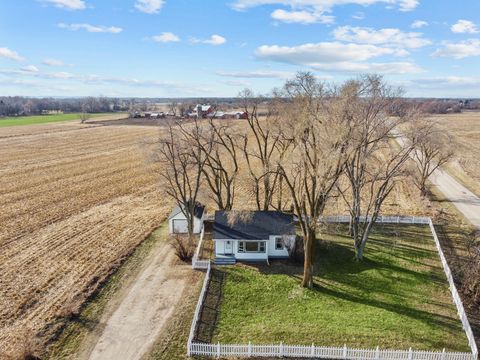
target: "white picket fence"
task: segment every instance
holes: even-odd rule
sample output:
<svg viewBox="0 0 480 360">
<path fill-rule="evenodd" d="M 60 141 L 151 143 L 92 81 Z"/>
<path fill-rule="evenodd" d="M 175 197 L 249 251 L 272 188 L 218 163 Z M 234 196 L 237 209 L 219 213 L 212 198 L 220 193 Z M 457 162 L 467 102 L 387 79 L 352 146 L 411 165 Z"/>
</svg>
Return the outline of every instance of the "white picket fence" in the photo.
<svg viewBox="0 0 480 360">
<path fill-rule="evenodd" d="M 188 340 L 187 351 L 188 356 L 195 354 L 192 350 L 193 341 L 195 333 L 197 327 L 197 323 L 200 317 L 202 306 L 203 308 L 203 303 L 205 299 L 207 289 L 210 279 L 211 267 L 210 262 L 208 262 L 206 274 L 204 280 L 198 301 L 196 307 L 192 321 L 191 327 Z"/>
<path fill-rule="evenodd" d="M 463 304 L 460 297 L 453 279 L 452 273 L 446 259 L 440 243 L 435 229 L 433 223 L 431 219 L 429 219 L 429 225 L 436 244 L 437 249 L 447 278 L 452 296 L 457 308 L 457 312 L 461 320 L 462 324 L 467 336 L 472 352 L 477 359 L 478 354 L 478 350 L 471 327 L 468 319 L 465 312 Z"/>
<path fill-rule="evenodd" d="M 200 252 L 202 248 L 203 244 L 204 234 L 204 226 L 202 226 L 202 229 L 200 235 L 199 242 L 198 242 L 196 250 L 192 258 L 192 268 L 195 269 L 207 269 L 210 265 L 210 261 L 208 260 L 201 260 L 200 257 Z"/>
<path fill-rule="evenodd" d="M 190 354 L 221 357 L 221 356 L 262 357 L 280 357 L 330 359 L 363 360 L 476 360 L 471 353 L 453 352 L 436 352 L 404 350 L 357 349 L 345 347 L 306 346 L 296 345 L 286 345 L 282 343 L 273 345 L 231 344 L 220 344 L 190 343 Z"/>
<path fill-rule="evenodd" d="M 395 224 L 429 224 L 449 285 L 455 305 L 471 348 L 471 352 L 457 352 L 435 351 L 401 350 L 381 349 L 363 349 L 349 348 L 345 345 L 342 347 L 312 346 L 277 344 L 262 345 L 247 343 L 249 344 L 214 344 L 194 342 L 194 337 L 210 278 L 211 266 L 209 260 L 198 260 L 198 255 L 194 264 L 192 260 L 192 267 L 199 269 L 207 269 L 202 288 L 197 304 L 191 326 L 187 347 L 188 356 L 194 355 L 213 356 L 219 357 L 223 356 L 258 357 L 294 357 L 325 359 L 366 360 L 478 360 L 478 351 L 470 324 L 465 312 L 462 302 L 455 285 L 452 274 L 442 249 L 432 221 L 429 217 L 395 216 L 379 216 L 376 222 Z M 324 216 L 318 221 L 333 223 L 350 223 L 350 216 Z M 361 221 L 365 221 L 365 217 L 361 217 Z"/>
<path fill-rule="evenodd" d="M 430 217 L 401 216 L 378 216 L 376 223 L 399 224 L 422 224 L 429 225 Z M 342 215 L 340 216 L 330 216 L 320 217 L 319 222 L 328 223 L 349 223 L 351 218 L 350 216 L 346 215 Z M 367 218 L 366 216 L 360 216 L 359 219 L 361 222 L 365 222 Z M 370 215 L 367 219 L 371 219 Z"/>
</svg>

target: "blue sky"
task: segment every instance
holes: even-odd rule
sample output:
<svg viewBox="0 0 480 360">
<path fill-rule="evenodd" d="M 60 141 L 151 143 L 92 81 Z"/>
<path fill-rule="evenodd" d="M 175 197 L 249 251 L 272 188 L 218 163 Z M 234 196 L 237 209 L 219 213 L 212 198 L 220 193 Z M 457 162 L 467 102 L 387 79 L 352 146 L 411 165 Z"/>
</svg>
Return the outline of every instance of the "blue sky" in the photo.
<svg viewBox="0 0 480 360">
<path fill-rule="evenodd" d="M 267 93 L 274 87 L 280 86 L 298 70 L 309 70 L 325 81 L 339 82 L 362 73 L 381 73 L 391 84 L 404 87 L 408 96 L 441 97 L 480 97 L 480 0 L 472 0 L 209 0 L 2 0 L 0 4 L 0 95 L 56 96 L 109 96 L 188 97 L 234 96 L 246 86 L 260 93 Z"/>
</svg>

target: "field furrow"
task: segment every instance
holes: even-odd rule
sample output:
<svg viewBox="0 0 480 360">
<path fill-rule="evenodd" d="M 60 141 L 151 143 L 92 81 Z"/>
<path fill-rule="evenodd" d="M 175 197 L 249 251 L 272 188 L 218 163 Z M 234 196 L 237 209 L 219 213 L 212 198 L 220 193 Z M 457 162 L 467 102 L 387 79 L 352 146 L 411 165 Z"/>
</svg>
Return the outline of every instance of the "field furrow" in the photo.
<svg viewBox="0 0 480 360">
<path fill-rule="evenodd" d="M 0 332 L 0 357 L 21 352 L 27 339 L 37 338 L 40 344 L 44 344 L 55 335 L 65 321 L 140 242 L 163 221 L 171 205 L 165 198 L 158 187 L 158 169 L 146 160 L 144 143 L 153 141 L 159 134 L 158 128 L 125 126 L 82 126 L 78 124 L 51 124 L 0 130 L 0 225 Z"/>
</svg>

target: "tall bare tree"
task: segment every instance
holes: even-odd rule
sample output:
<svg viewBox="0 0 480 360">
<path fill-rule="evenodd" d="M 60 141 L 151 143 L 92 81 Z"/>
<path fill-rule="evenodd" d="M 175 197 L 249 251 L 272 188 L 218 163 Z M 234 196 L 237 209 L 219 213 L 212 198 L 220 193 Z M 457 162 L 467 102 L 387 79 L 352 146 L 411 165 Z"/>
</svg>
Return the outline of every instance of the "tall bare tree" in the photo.
<svg viewBox="0 0 480 360">
<path fill-rule="evenodd" d="M 266 116 L 262 118 L 259 113 L 259 106 L 263 103 L 265 99 L 259 96 L 255 96 L 251 90 L 246 89 L 239 93 L 243 108 L 247 115 L 247 121 L 249 132 L 243 136 L 243 154 L 247 163 L 250 177 L 253 184 L 253 191 L 256 205 L 258 210 L 269 210 L 272 205 L 275 193 L 278 187 L 279 173 L 274 170 L 277 157 L 281 155 L 278 151 L 282 149 L 280 142 L 282 138 L 281 134 L 278 130 L 278 113 L 269 111 Z"/>
<path fill-rule="evenodd" d="M 337 116 L 336 103 L 334 99 L 334 93 L 328 92 L 323 84 L 318 82 L 311 73 L 298 73 L 294 80 L 287 82 L 283 97 L 289 100 L 280 104 L 279 114 L 282 114 L 281 131 L 285 141 L 291 142 L 291 148 L 288 152 L 278 163 L 278 173 L 283 179 L 290 192 L 292 203 L 302 231 L 304 245 L 304 270 L 302 282 L 302 287 L 313 287 L 313 271 L 316 237 L 319 226 L 319 219 L 343 169 L 349 137 L 349 127 L 343 123 L 343 118 Z"/>
<path fill-rule="evenodd" d="M 193 126 L 198 129 L 202 126 L 202 130 L 192 131 L 188 128 L 193 125 L 181 126 L 182 131 L 185 137 L 189 138 L 202 151 L 205 158 L 205 163 L 202 170 L 207 185 L 211 193 L 211 197 L 215 202 L 219 210 L 231 210 L 233 206 L 235 197 L 235 189 L 236 181 L 239 169 L 239 147 L 241 138 L 236 134 L 236 130 L 232 128 L 231 124 L 219 121 L 212 118 L 206 122 L 202 120 L 195 119 Z"/>
<path fill-rule="evenodd" d="M 388 115 L 393 108 L 402 106 L 401 95 L 401 90 L 389 87 L 380 76 L 373 75 L 361 77 L 357 80 L 347 82 L 342 88 L 339 95 L 342 106 L 342 113 L 348 120 L 351 127 L 351 140 L 349 158 L 344 167 L 344 172 L 348 185 L 344 190 L 339 184 L 338 188 L 349 210 L 351 217 L 350 232 L 354 241 L 356 258 L 360 262 L 363 258 L 364 250 L 372 228 L 379 214 L 385 200 L 394 188 L 398 181 L 405 173 L 405 165 L 413 149 L 413 145 L 398 146 L 393 140 L 397 135 L 399 127 L 411 119 L 413 115 L 405 111 L 401 116 L 393 118 Z"/>
<path fill-rule="evenodd" d="M 201 187 L 202 177 L 203 171 L 207 158 L 201 142 L 192 141 L 192 137 L 186 135 L 186 129 L 185 129 L 176 124 L 168 127 L 166 136 L 160 139 L 157 154 L 157 160 L 161 166 L 159 173 L 162 180 L 165 192 L 177 202 L 185 216 L 187 221 L 189 238 L 192 242 L 195 210 Z M 201 126 L 192 126 L 187 130 L 194 134 L 193 138 L 203 139 Z"/>
<path fill-rule="evenodd" d="M 428 119 L 423 119 L 422 121 L 418 121 L 413 124 L 413 131 L 410 132 L 410 137 L 409 141 L 415 144 L 415 150 L 413 153 L 415 159 L 414 164 L 416 170 L 412 175 L 415 184 L 420 191 L 422 196 L 427 196 L 427 181 L 437 169 L 450 161 L 454 157 L 454 152 L 452 144 L 453 140 L 451 136 L 444 131 L 441 131 L 435 123 Z"/>
</svg>

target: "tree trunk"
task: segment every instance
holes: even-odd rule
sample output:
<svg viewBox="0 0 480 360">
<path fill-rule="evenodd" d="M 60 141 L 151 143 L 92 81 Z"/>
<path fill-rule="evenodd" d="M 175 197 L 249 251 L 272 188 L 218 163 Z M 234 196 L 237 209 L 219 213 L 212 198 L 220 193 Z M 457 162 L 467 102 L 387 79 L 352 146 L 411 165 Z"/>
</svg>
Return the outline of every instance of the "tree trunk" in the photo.
<svg viewBox="0 0 480 360">
<path fill-rule="evenodd" d="M 302 282 L 302 287 L 309 288 L 309 289 L 313 288 L 313 266 L 315 242 L 316 235 L 315 230 L 309 229 L 306 237 L 304 240 L 304 272 Z"/>
<path fill-rule="evenodd" d="M 194 217 L 190 215 L 187 219 L 188 229 L 189 245 L 192 245 L 194 242 Z"/>
<path fill-rule="evenodd" d="M 355 243 L 355 260 L 360 262 L 363 261 L 363 257 L 365 245 L 366 244 L 361 241 L 359 241 Z"/>
</svg>

